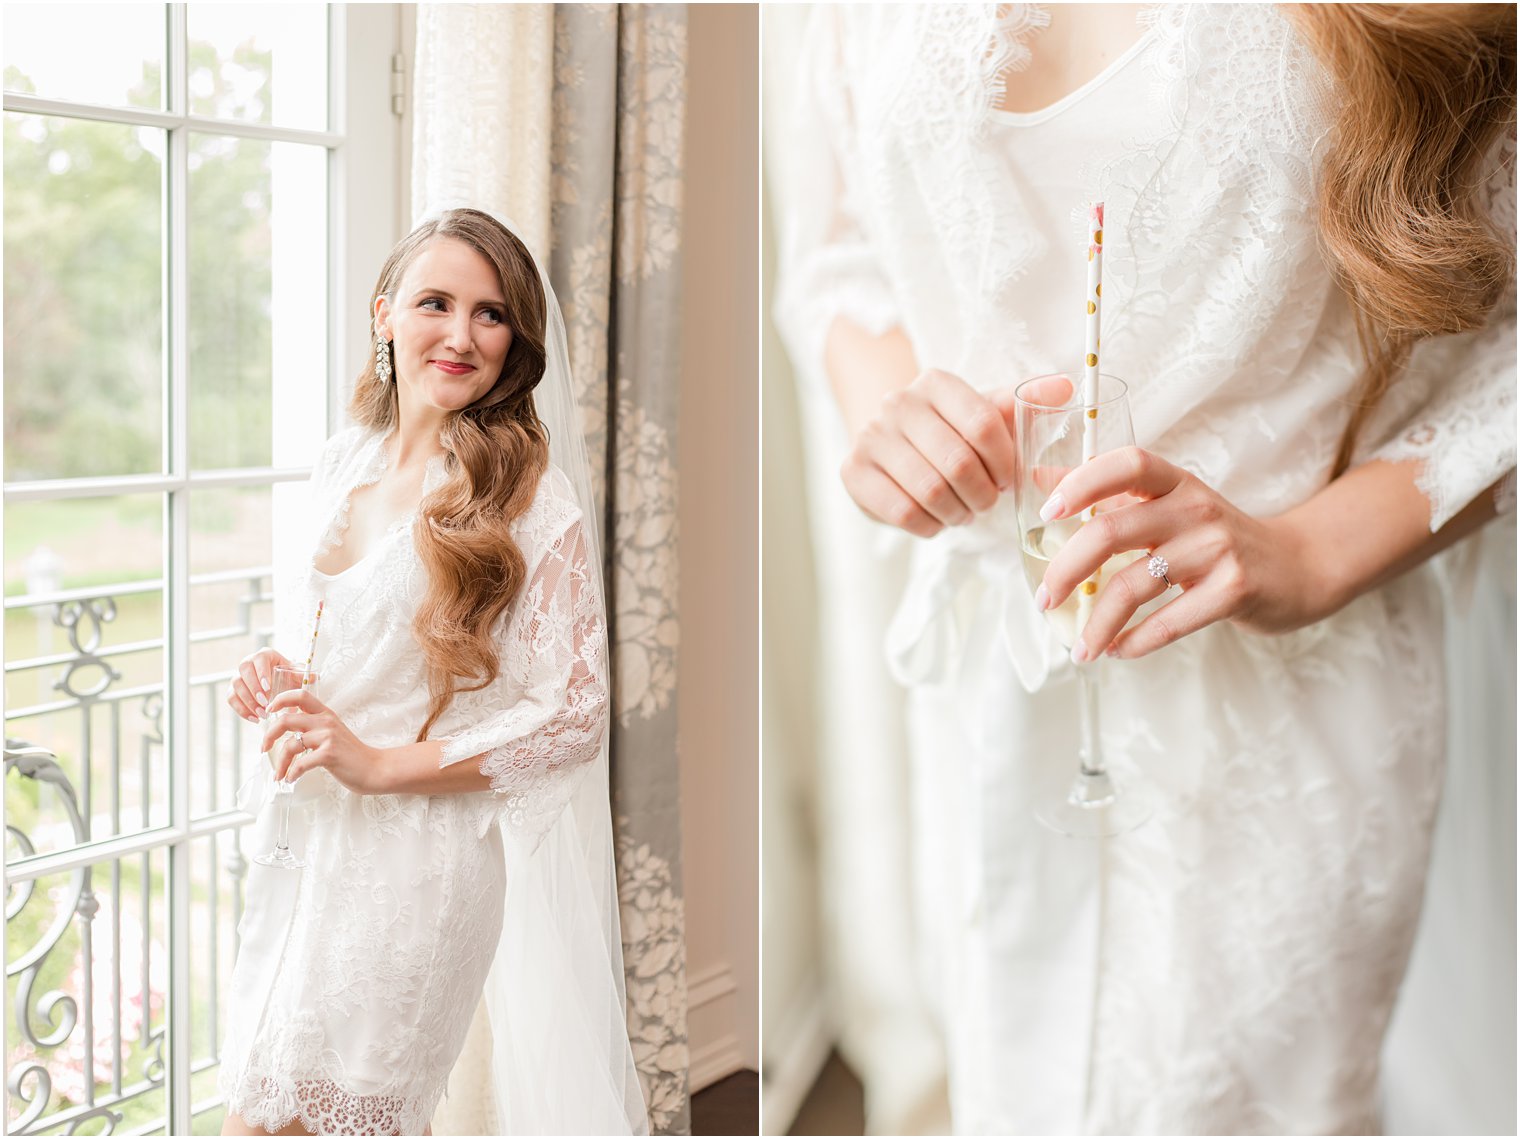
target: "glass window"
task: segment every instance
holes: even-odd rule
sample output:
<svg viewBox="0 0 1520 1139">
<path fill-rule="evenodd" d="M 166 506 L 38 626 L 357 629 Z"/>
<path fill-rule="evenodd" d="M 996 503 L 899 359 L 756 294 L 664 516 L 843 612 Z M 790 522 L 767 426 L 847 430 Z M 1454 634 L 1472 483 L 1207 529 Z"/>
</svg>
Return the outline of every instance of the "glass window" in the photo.
<svg viewBox="0 0 1520 1139">
<path fill-rule="evenodd" d="M 193 1134 L 218 1135 L 225 1113 L 217 1087 L 223 1028 L 223 1012 L 238 944 L 238 925 L 243 913 L 244 888 L 249 862 L 240 846 L 240 832 L 232 831 L 205 836 L 191 844 L 190 967 L 187 979 L 192 1007 L 191 1044 Z"/>
<path fill-rule="evenodd" d="M 14 1019 L 8 1027 L 9 1134 L 32 1130 L 32 1124 L 63 1126 L 85 1134 L 162 1133 L 165 1114 L 166 1014 L 169 992 L 167 850 L 161 848 L 11 885 L 7 901 L 6 940 L 7 959 L 6 1008 Z M 6 808 L 22 821 L 34 798 L 54 798 L 59 785 L 12 771 L 7 776 Z M 9 860 L 27 851 L 14 823 L 6 828 Z"/>
<path fill-rule="evenodd" d="M 395 6 L 251 5 L 30 5 L 6 6 L 4 48 L 4 596 L 7 869 L 6 1130 L 10 1133 L 216 1134 L 223 1114 L 215 1082 L 248 861 L 235 792 L 260 758 L 257 730 L 225 706 L 226 684 L 237 661 L 270 637 L 273 551 L 280 514 L 305 489 L 289 473 L 314 461 L 329 430 L 334 345 L 365 342 L 359 328 L 331 329 L 332 250 L 341 244 L 373 253 L 388 246 L 392 188 L 399 186 L 387 90 L 398 20 Z M 352 91 L 384 91 L 385 116 L 361 115 L 358 135 L 329 134 L 329 51 L 342 51 Z M 340 143 L 364 177 L 337 199 L 327 173 Z M 166 1012 L 173 1000 L 189 1011 L 189 1039 L 172 1039 Z M 120 837 L 152 845 L 116 859 L 91 846 Z M 167 946 L 188 941 L 188 960 L 171 974 Z M 187 59 L 186 89 L 178 90 L 166 59 Z M 188 874 L 168 874 L 177 853 Z"/>
<path fill-rule="evenodd" d="M 188 272 L 190 462 L 195 469 L 304 465 L 314 461 L 325 434 L 325 383 L 328 364 L 327 217 L 327 150 L 319 146 L 192 133 L 190 145 Z"/>
<path fill-rule="evenodd" d="M 155 494 L 16 503 L 7 506 L 4 532 L 6 734 L 46 748 L 55 759 L 82 811 L 83 836 L 76 834 L 65 804 L 57 798 L 45 801 L 29 839 L 39 853 L 168 824 L 168 770 L 164 739 L 164 674 L 163 500 Z"/>
<path fill-rule="evenodd" d="M 238 788 L 261 760 L 257 747 L 262 730 L 238 717 L 226 704 L 226 689 L 239 660 L 269 642 L 273 616 L 271 571 L 275 492 L 292 485 L 194 490 L 190 500 L 190 619 L 191 623 L 190 706 L 191 751 L 197 758 L 191 789 L 193 814 L 199 816 L 232 808 Z"/>
<path fill-rule="evenodd" d="M 164 244 L 162 190 L 165 135 L 160 129 L 30 114 L 4 114 L 5 480 L 12 481 L 135 474 L 161 471 L 163 455 L 163 280 Z"/>
<path fill-rule="evenodd" d="M 189 57 L 189 105 L 191 114 L 322 131 L 328 126 L 327 13 L 325 4 L 265 4 L 193 4 L 188 7 Z"/>
<path fill-rule="evenodd" d="M 160 109 L 163 105 L 164 50 L 166 42 L 166 5 L 135 3 L 109 4 L 10 3 L 5 5 L 3 47 L 5 91 L 89 104 Z"/>
</svg>

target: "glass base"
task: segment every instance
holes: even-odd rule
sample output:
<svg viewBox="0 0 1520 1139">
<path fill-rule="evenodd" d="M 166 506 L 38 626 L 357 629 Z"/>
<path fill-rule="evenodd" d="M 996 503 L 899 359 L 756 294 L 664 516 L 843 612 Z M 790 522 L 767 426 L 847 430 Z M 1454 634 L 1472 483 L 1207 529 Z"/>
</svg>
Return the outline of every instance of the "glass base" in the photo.
<svg viewBox="0 0 1520 1139">
<path fill-rule="evenodd" d="M 1070 837 L 1088 838 L 1117 836 L 1136 829 L 1151 817 L 1155 809 L 1155 798 L 1143 781 L 1132 778 L 1116 782 L 1111 774 L 1080 772 L 1063 798 L 1056 798 L 1039 805 L 1034 812 L 1038 821 L 1052 831 Z"/>
<path fill-rule="evenodd" d="M 252 860 L 258 864 L 277 868 L 297 870 L 305 868 L 308 864 L 287 849 L 283 850 L 277 849 L 273 852 L 256 856 Z"/>
</svg>

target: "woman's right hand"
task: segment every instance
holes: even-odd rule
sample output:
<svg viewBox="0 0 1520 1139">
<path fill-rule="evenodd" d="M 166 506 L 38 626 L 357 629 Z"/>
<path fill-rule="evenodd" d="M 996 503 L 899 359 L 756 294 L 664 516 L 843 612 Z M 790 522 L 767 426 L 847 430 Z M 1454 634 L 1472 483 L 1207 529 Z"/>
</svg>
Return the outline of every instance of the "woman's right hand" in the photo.
<svg viewBox="0 0 1520 1139">
<path fill-rule="evenodd" d="M 240 716 L 251 723 L 258 724 L 270 699 L 273 671 L 277 666 L 294 667 L 293 663 L 272 648 L 262 648 L 244 658 L 238 665 L 238 674 L 230 682 L 227 704 Z"/>
<path fill-rule="evenodd" d="M 950 373 L 932 370 L 920 374 L 907 388 L 886 394 L 876 414 L 859 431 L 841 468 L 842 481 L 853 500 L 868 516 L 923 538 L 931 537 L 947 526 L 964 524 L 995 505 L 1000 494 L 1012 485 L 1015 475 L 1015 447 L 1007 418 L 1012 414 L 1011 392 L 1007 398 L 1007 408 Z"/>
</svg>

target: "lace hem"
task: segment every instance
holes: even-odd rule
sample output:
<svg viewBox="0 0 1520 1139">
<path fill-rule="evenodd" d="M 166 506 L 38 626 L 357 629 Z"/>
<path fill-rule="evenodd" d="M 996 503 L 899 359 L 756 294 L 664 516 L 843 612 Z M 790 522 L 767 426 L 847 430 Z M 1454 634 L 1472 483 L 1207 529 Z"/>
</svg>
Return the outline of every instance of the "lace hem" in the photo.
<svg viewBox="0 0 1520 1139">
<path fill-rule="evenodd" d="M 1430 502 L 1432 533 L 1491 486 L 1495 486 L 1495 503 L 1501 514 L 1513 507 L 1513 481 L 1507 477 L 1516 463 L 1515 286 L 1511 280 L 1482 329 L 1429 343 L 1430 355 L 1411 359 L 1411 370 L 1418 364 L 1432 377 L 1429 400 L 1402 432 L 1374 453 L 1373 457 L 1393 462 L 1416 461 L 1421 464 L 1416 484 Z M 1506 132 L 1497 139 L 1486 159 L 1487 171 L 1481 192 L 1483 213 L 1508 245 L 1514 244 L 1516 208 L 1516 139 Z"/>
<path fill-rule="evenodd" d="M 836 248 L 818 253 L 802 278 L 790 280 L 776 302 L 777 319 L 792 337 L 795 358 L 823 375 L 828 336 L 836 319 L 845 319 L 871 336 L 881 336 L 902 324 L 902 313 L 890 285 L 870 261 L 863 248 L 855 252 Z"/>
<path fill-rule="evenodd" d="M 274 1134 L 298 1119 L 308 1132 L 320 1135 L 419 1135 L 427 1127 L 447 1081 L 403 1092 L 362 1095 L 346 1091 L 332 1079 L 292 1080 L 248 1072 L 243 1075 L 234 1091 L 226 1095 L 226 1110 L 250 1125 Z"/>
<path fill-rule="evenodd" d="M 1416 360 L 1429 374 L 1455 377 L 1436 388 L 1403 429 L 1367 457 L 1394 463 L 1418 463 L 1416 485 L 1430 503 L 1430 530 L 1434 533 L 1492 486 L 1495 504 L 1502 514 L 1507 504 L 1504 482 L 1516 463 L 1514 351 L 1515 324 L 1512 310 L 1476 334 L 1448 338 L 1447 344 L 1433 344 L 1430 356 Z M 1396 389 L 1387 399 L 1392 411 L 1403 392 Z M 1408 382 L 1412 394 L 1416 385 Z"/>
</svg>

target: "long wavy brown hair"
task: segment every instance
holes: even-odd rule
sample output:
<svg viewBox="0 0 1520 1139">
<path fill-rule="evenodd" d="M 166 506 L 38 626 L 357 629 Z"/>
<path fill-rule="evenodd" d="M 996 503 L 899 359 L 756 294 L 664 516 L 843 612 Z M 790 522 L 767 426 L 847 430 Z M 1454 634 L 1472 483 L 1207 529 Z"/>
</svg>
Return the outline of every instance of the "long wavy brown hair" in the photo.
<svg viewBox="0 0 1520 1139">
<path fill-rule="evenodd" d="M 1350 420 L 1341 439 L 1332 478 L 1348 470 L 1361 428 L 1422 339 L 1482 327 L 1514 271 L 1512 235 L 1495 232 L 1480 195 L 1485 159 L 1502 131 L 1514 132 L 1516 84 L 1516 7 L 1512 4 L 1336 4 L 1288 5 L 1287 12 L 1338 86 L 1340 107 L 1321 174 L 1319 205 L 1321 243 L 1336 279 L 1351 301 L 1365 362 Z"/>
<path fill-rule="evenodd" d="M 512 341 L 496 384 L 471 405 L 448 415 L 441 431 L 447 476 L 444 483 L 424 498 L 412 533 L 429 585 L 412 624 L 424 657 L 430 693 L 429 713 L 416 738 L 422 741 L 459 691 L 479 691 L 493 680 L 501 662 L 490 631 L 524 585 L 526 560 L 511 535 L 511 524 L 529 508 L 548 461 L 548 435 L 534 407 L 533 392 L 545 372 L 546 299 L 531 254 L 520 240 L 489 215 L 472 209 L 455 209 L 419 225 L 392 250 L 382 269 L 369 305 L 371 314 L 380 295 L 395 303 L 395 292 L 412 261 L 433 240 L 447 236 L 467 243 L 494 265 L 500 278 Z M 397 385 L 377 376 L 374 347 L 358 380 L 348 409 L 356 423 L 386 433 L 398 423 Z"/>
</svg>

